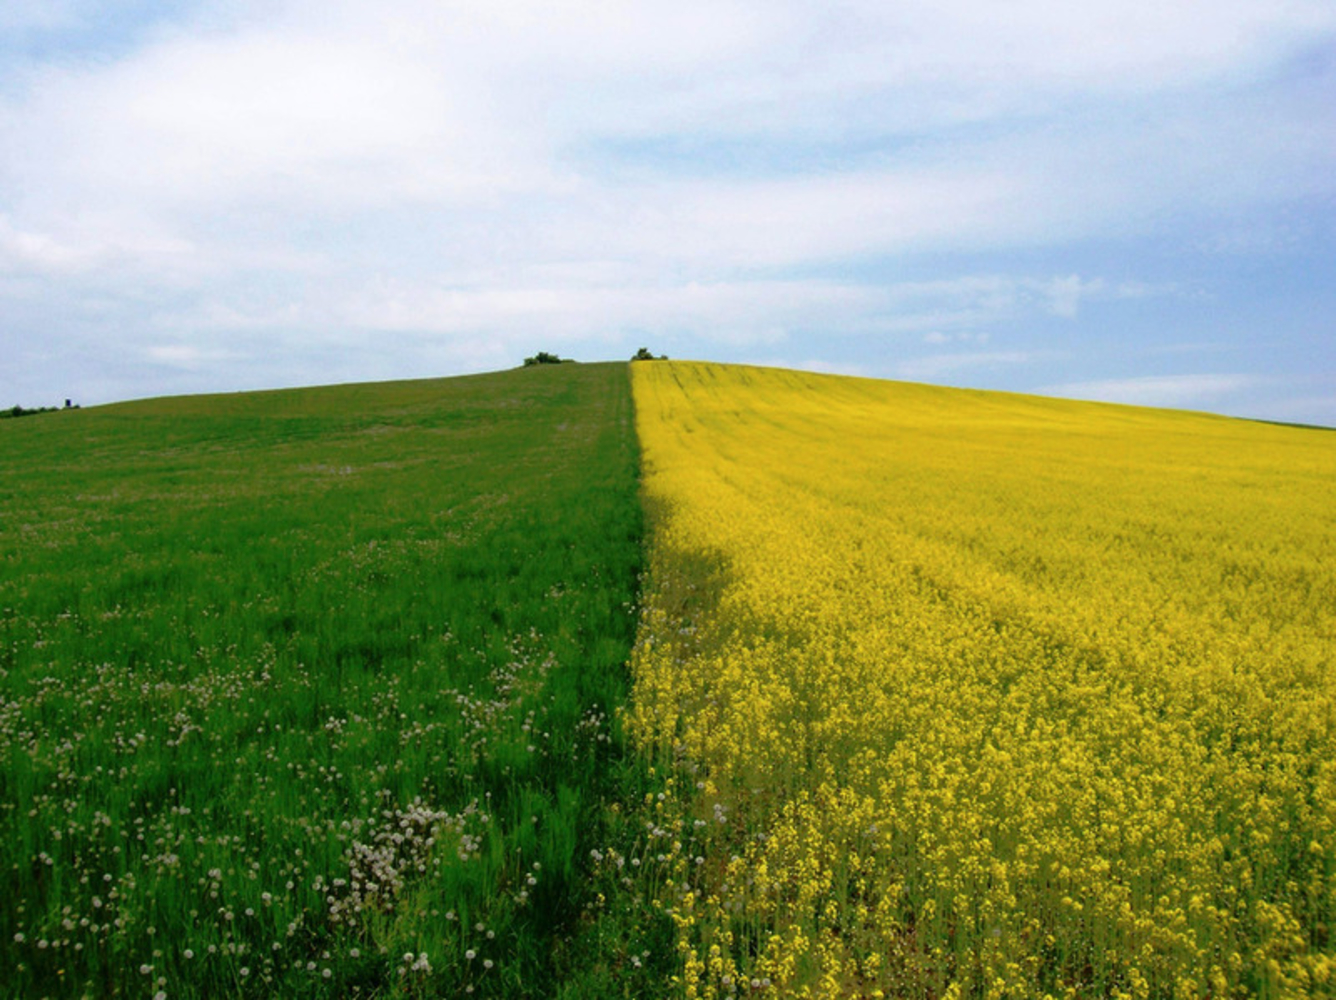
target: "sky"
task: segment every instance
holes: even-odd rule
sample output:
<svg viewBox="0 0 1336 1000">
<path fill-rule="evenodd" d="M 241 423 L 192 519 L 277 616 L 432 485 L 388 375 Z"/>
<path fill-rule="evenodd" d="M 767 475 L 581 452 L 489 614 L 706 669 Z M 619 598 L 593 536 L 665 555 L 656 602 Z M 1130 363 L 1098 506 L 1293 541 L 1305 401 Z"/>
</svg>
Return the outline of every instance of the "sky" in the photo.
<svg viewBox="0 0 1336 1000">
<path fill-rule="evenodd" d="M 451 375 L 513 367 L 540 349 L 584 361 L 626 359 L 642 345 L 658 354 L 1189 409 L 1336 426 L 1336 5 L 1329 0 L 1011 0 L 638 0 L 391 0 L 6 0 L 0 8 L 0 405 L 92 404 L 148 396 Z"/>
</svg>

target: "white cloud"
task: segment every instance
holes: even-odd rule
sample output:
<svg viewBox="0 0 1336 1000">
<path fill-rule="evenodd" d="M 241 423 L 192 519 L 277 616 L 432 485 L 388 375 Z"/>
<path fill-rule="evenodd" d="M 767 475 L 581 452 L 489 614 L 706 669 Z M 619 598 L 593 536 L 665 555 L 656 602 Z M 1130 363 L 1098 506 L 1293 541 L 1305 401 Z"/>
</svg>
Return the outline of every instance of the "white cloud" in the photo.
<svg viewBox="0 0 1336 1000">
<path fill-rule="evenodd" d="M 116 268 L 127 263 L 141 265 L 144 261 L 186 256 L 192 251 L 191 243 L 182 238 L 147 226 L 140 228 L 118 226 L 115 218 L 92 216 L 81 219 L 81 231 L 77 233 L 29 231 L 18 229 L 4 214 L 0 214 L 0 272 L 77 276 Z"/>
<path fill-rule="evenodd" d="M 972 333 L 968 332 L 952 333 L 944 333 L 937 330 L 932 330 L 923 337 L 923 342 L 934 346 L 938 346 L 953 343 L 973 343 L 982 344 L 987 343 L 990 338 L 990 334 L 986 332 Z"/>
<path fill-rule="evenodd" d="M 81 208 L 127 202 L 150 218 L 246 203 L 292 217 L 335 208 L 340 214 L 406 199 L 448 200 L 480 191 L 496 196 L 515 184 L 528 184 L 545 159 L 533 139 L 489 119 L 481 100 L 428 65 L 399 61 L 393 51 L 342 38 L 254 36 L 162 42 L 119 65 L 47 72 L 33 99 L 9 114 L 10 130 L 30 140 L 12 170 L 34 190 L 36 206 L 59 217 L 62 202 Z"/>
<path fill-rule="evenodd" d="M 869 378 L 879 377 L 881 373 L 877 367 L 851 362 L 830 361 L 819 359 L 810 359 L 795 361 L 779 359 L 757 362 L 763 365 L 809 371 L 822 374 Z"/>
<path fill-rule="evenodd" d="M 970 275 L 930 282 L 906 282 L 886 288 L 888 311 L 896 314 L 889 328 L 926 331 L 922 337 L 923 342 L 932 345 L 987 343 L 991 335 L 985 327 L 1000 320 L 1042 312 L 1068 319 L 1076 319 L 1083 301 L 1130 297 L 1122 287 L 1113 288 L 1101 277 L 1086 278 L 1074 275 L 1039 277 L 1017 277 L 1001 275 Z M 1144 285 L 1137 290 L 1138 297 L 1172 293 L 1173 288 Z"/>
<path fill-rule="evenodd" d="M 509 336 L 533 337 L 535 331 L 570 342 L 604 339 L 612 332 L 636 329 L 649 333 L 669 334 L 709 327 L 717 341 L 734 345 L 771 343 L 793 330 L 819 323 L 854 323 L 876 303 L 877 292 L 859 286 L 817 281 L 753 281 L 669 284 L 625 282 L 579 286 L 506 282 L 470 288 L 439 288 L 382 280 L 358 291 L 338 310 L 352 326 L 373 330 L 465 336 L 491 331 Z"/>
<path fill-rule="evenodd" d="M 145 359 L 156 364 L 192 371 L 221 362 L 236 360 L 245 356 L 234 351 L 204 348 L 190 344 L 162 344 L 148 347 L 144 352 Z"/>
<path fill-rule="evenodd" d="M 1083 281 L 1077 274 L 1065 277 L 1052 279 L 1041 289 L 1049 300 L 1049 310 L 1055 315 L 1070 319 L 1077 317 L 1081 300 L 1085 297 L 1103 290 L 1104 284 L 1101 280 Z"/>
<path fill-rule="evenodd" d="M 978 351 L 939 354 L 903 361 L 894 366 L 894 374 L 900 378 L 914 380 L 935 380 L 958 372 L 981 369 L 992 369 L 1032 364 L 1051 359 L 1054 352 L 1046 351 Z"/>
<path fill-rule="evenodd" d="M 601 243 L 608 243 L 625 253 L 648 254 L 666 261 L 702 267 L 773 267 L 839 259 L 869 252 L 942 245 L 962 232 L 992 228 L 978 219 L 1005 220 L 1014 191 L 1006 179 L 964 172 L 886 171 L 776 180 L 749 180 L 671 183 L 630 190 L 621 224 L 597 234 Z M 590 234 L 575 228 L 573 242 L 581 242 Z M 554 234 L 547 234 L 558 247 L 569 242 Z"/>
<path fill-rule="evenodd" d="M 14 227 L 5 215 L 0 215 L 0 268 L 11 271 L 58 271 L 76 267 L 88 260 L 90 256 L 78 248 L 64 245 L 49 235 L 22 231 Z"/>
<path fill-rule="evenodd" d="M 34 73 L 27 96 L 0 112 L 0 138 L 10 139 L 7 174 L 78 208 L 132 200 L 145 210 L 263 201 L 286 214 L 418 201 L 488 203 L 524 192 L 571 194 L 561 151 L 588 137 L 632 134 L 811 135 L 804 107 L 825 132 L 873 107 L 884 131 L 902 107 L 921 108 L 940 126 L 943 104 L 989 102 L 999 85 L 1069 101 L 1073 92 L 1178 86 L 1256 62 L 1283 42 L 1336 24 L 1323 4 L 1126 3 L 1099 10 L 1036 2 L 998 8 L 988 4 L 844 5 L 836 12 L 797 3 L 519 3 L 501 4 L 320 5 L 290 2 L 268 19 L 248 18 L 226 30 L 164 32 L 126 60 L 48 68 Z M 927 144 L 929 163 L 877 171 L 716 186 L 668 183 L 628 192 L 683 222 L 662 228 L 664 238 L 698 234 L 702 220 L 717 219 L 724 242 L 748 253 L 778 241 L 797 252 L 853 251 L 929 237 L 1024 232 L 1053 223 L 1045 204 L 1072 212 L 1050 185 L 1055 154 L 1064 173 L 1122 156 L 1100 136 L 1018 136 L 1011 129 L 1003 142 Z M 977 153 L 950 166 L 944 156 Z M 790 77 L 802 92 L 787 100 Z M 984 106 L 967 117 L 1000 113 Z"/>
<path fill-rule="evenodd" d="M 78 22 L 74 3 L 60 0 L 8 0 L 0 9 L 0 33 L 15 33 L 37 30 L 51 30 L 69 26 Z"/>
<path fill-rule="evenodd" d="M 1265 381 L 1259 377 L 1242 374 L 1187 374 L 1166 376 L 1147 376 L 1122 379 L 1095 380 L 1054 385 L 1036 390 L 1042 394 L 1146 406 L 1181 407 L 1210 403 L 1222 397 L 1255 387 Z"/>
</svg>

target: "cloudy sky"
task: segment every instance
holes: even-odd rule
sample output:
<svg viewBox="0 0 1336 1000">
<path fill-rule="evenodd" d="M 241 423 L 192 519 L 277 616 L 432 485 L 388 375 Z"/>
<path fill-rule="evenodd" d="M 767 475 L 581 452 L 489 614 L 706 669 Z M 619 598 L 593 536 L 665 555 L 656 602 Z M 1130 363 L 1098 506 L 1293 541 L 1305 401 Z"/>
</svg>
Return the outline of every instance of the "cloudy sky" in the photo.
<svg viewBox="0 0 1336 1000">
<path fill-rule="evenodd" d="M 87 404 L 153 395 L 452 374 L 509 367 L 540 349 L 584 360 L 625 359 L 640 345 L 672 356 L 748 362 L 1336 424 L 1336 6 L 1329 0 L 1014 0 L 638 0 L 405 0 L 380 4 L 352 0 L 7 0 L 0 9 L 0 405 Z"/>
</svg>

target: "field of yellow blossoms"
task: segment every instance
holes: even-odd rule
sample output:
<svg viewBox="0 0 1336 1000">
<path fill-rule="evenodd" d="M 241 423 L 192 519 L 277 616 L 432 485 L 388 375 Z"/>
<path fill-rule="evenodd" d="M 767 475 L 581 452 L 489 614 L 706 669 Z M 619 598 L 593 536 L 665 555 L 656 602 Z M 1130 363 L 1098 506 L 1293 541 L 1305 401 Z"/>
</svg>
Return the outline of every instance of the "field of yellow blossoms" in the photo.
<svg viewBox="0 0 1336 1000">
<path fill-rule="evenodd" d="M 1336 995 L 1336 433 L 1198 415 L 720 365 L 655 361 L 631 366 L 652 547 L 643 618 L 634 658 L 633 730 L 672 779 L 652 809 L 665 875 L 654 892 L 675 926 L 682 994 L 691 997 L 1315 997 Z"/>
</svg>

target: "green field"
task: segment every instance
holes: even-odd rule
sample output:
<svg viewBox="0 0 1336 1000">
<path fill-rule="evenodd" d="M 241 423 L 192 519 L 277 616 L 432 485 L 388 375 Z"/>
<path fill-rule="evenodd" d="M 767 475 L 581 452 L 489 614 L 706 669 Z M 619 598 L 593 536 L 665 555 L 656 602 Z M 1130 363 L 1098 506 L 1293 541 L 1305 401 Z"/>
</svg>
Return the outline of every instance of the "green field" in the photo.
<svg viewBox="0 0 1336 1000">
<path fill-rule="evenodd" d="M 637 842 L 623 805 L 643 797 L 648 774 L 628 756 L 616 710 L 626 696 L 641 552 L 636 446 L 625 365 L 561 365 L 464 378 L 157 400 L 36 416 L 0 423 L 0 856 L 6 902 L 0 913 L 0 991 L 9 996 L 538 996 L 636 992 L 648 968 L 614 965 L 599 944 L 615 935 L 623 952 L 653 930 L 653 921 L 612 929 L 589 874 L 589 852 Z"/>
</svg>

